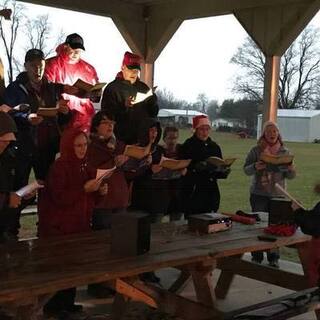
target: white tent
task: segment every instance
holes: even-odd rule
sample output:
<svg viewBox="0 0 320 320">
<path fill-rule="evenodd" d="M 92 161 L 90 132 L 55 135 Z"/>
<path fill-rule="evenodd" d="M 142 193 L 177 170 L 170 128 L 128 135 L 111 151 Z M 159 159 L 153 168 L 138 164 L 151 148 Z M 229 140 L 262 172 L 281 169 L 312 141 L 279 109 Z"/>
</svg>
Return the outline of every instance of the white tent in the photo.
<svg viewBox="0 0 320 320">
<path fill-rule="evenodd" d="M 320 139 L 320 110 L 309 110 L 287 109 L 279 109 L 277 115 L 278 119 L 277 121 L 283 140 L 287 141 L 300 142 L 312 142 L 316 139 Z M 261 113 L 258 117 L 258 124 L 257 137 L 260 137 L 262 118 Z"/>
</svg>

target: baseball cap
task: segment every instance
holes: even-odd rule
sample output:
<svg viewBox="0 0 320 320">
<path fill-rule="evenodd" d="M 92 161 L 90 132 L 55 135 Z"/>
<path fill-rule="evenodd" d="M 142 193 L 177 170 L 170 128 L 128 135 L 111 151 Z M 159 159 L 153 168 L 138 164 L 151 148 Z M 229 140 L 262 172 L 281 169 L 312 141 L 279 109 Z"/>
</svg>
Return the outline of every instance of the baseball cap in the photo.
<svg viewBox="0 0 320 320">
<path fill-rule="evenodd" d="M 41 50 L 34 48 L 29 50 L 28 50 L 25 56 L 25 62 L 29 62 L 37 59 L 41 60 L 45 60 L 45 58 L 44 54 Z"/>
<path fill-rule="evenodd" d="M 85 50 L 83 38 L 78 34 L 77 33 L 73 33 L 73 34 L 68 35 L 65 41 L 65 44 L 67 44 L 73 49 L 80 49 Z"/>
<path fill-rule="evenodd" d="M 140 56 L 127 51 L 124 55 L 122 65 L 124 65 L 129 69 L 137 69 L 141 70 L 141 66 L 140 66 L 142 59 Z"/>
</svg>

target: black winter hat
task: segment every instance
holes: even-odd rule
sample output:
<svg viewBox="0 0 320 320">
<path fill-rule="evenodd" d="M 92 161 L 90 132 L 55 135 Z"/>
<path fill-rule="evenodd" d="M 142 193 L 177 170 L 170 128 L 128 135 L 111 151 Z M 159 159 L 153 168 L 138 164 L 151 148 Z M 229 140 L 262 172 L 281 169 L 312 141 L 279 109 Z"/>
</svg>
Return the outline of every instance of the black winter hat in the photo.
<svg viewBox="0 0 320 320">
<path fill-rule="evenodd" d="M 8 133 L 13 133 L 17 132 L 16 124 L 15 123 L 13 119 L 7 113 L 0 111 L 0 136 L 1 136 Z"/>
</svg>

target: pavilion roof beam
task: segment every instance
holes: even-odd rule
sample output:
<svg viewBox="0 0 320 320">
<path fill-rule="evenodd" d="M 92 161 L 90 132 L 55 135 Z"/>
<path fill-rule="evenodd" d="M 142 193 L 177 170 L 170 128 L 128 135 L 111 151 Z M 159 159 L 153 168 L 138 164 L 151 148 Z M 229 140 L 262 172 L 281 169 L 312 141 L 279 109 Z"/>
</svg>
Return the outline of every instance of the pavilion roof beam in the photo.
<svg viewBox="0 0 320 320">
<path fill-rule="evenodd" d="M 172 1 L 158 2 L 151 5 L 150 6 L 153 15 L 170 18 L 171 17 L 179 18 L 183 20 L 229 14 L 233 13 L 235 9 L 238 10 L 243 10 L 255 8 L 261 8 L 263 11 L 265 7 L 285 5 L 283 4 L 291 5 L 303 2 L 311 2 L 312 0 L 240 0 L 215 0 L 217 1 L 209 0 L 174 0 Z"/>
<path fill-rule="evenodd" d="M 306 1 L 294 4 L 284 4 L 277 6 L 273 5 L 265 8 L 256 8 L 237 10 L 233 11 L 235 16 L 266 56 L 281 56 L 287 49 L 299 34 L 303 30 L 320 8 L 320 0 L 314 0 L 310 1 Z"/>
</svg>

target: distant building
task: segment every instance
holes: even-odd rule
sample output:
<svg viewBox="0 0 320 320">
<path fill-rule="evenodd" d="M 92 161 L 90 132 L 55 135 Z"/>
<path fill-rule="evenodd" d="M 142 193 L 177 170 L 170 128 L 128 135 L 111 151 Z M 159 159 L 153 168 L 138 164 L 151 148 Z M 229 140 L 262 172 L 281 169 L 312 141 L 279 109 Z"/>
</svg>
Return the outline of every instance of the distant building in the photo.
<svg viewBox="0 0 320 320">
<path fill-rule="evenodd" d="M 201 115 L 207 115 L 205 114 L 194 110 L 172 109 L 160 109 L 158 115 L 159 120 L 160 120 L 163 125 L 172 125 L 185 126 L 192 125 L 192 119 L 194 116 Z"/>
<path fill-rule="evenodd" d="M 277 122 L 280 129 L 283 140 L 287 141 L 298 142 L 312 142 L 316 139 L 320 139 L 320 110 L 310 110 L 288 109 L 279 109 L 277 115 L 278 119 Z M 260 137 L 262 120 L 262 116 L 261 113 L 258 117 L 257 137 Z"/>
<path fill-rule="evenodd" d="M 216 128 L 223 127 L 228 127 L 232 128 L 239 127 L 244 127 L 244 126 L 241 120 L 237 119 L 230 119 L 218 118 L 212 121 L 212 126 Z"/>
</svg>

